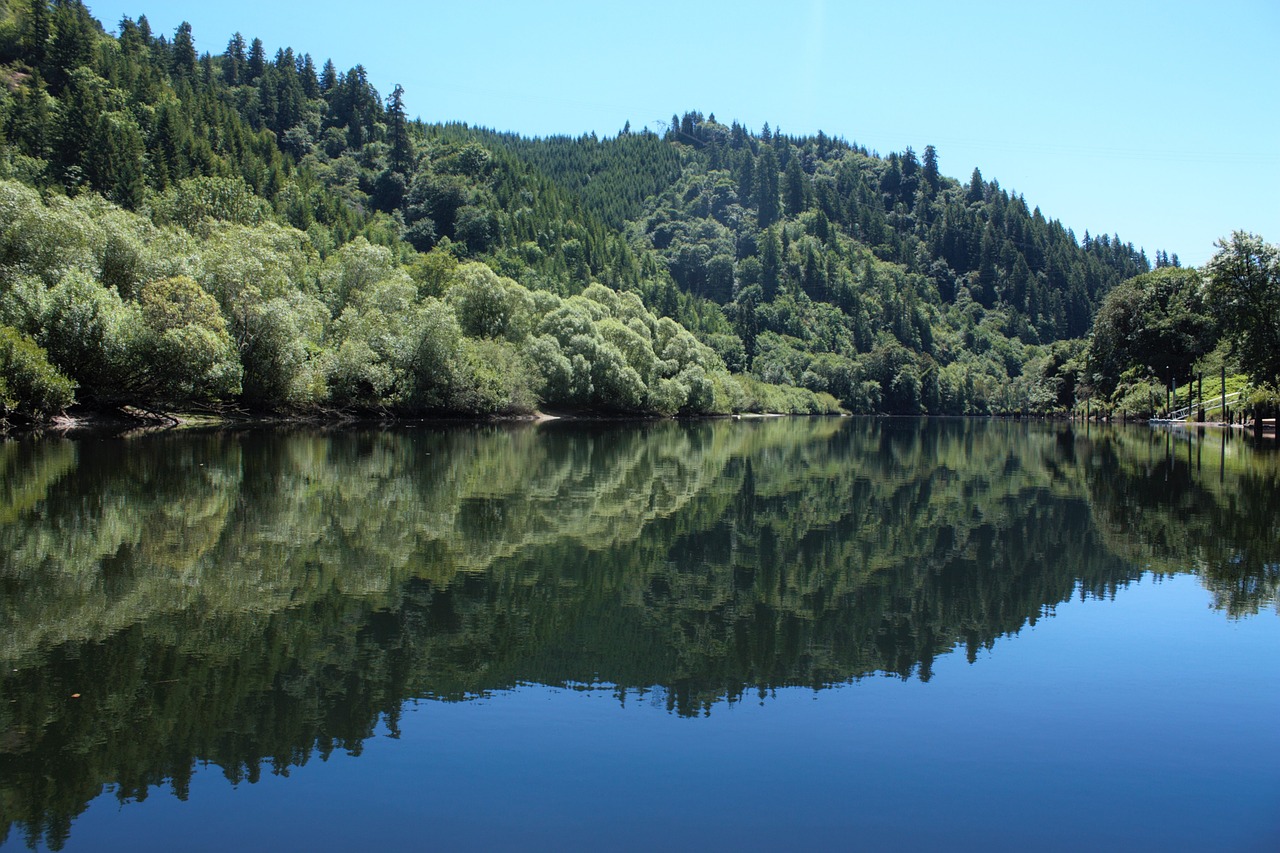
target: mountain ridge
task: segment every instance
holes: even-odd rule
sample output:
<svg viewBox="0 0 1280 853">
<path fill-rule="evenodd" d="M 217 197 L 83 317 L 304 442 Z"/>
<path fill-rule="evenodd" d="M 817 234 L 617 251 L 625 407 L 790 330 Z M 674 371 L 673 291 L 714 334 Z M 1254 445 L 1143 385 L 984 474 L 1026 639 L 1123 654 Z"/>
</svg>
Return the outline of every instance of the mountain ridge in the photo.
<svg viewBox="0 0 1280 853">
<path fill-rule="evenodd" d="M 1108 235 L 1084 239 L 974 170 L 967 184 L 942 174 L 934 147 L 881 156 L 826 133 L 794 137 L 686 111 L 667 130 L 541 137 L 408 119 L 401 87 L 382 98 L 360 64 L 345 72 L 286 47 L 269 59 L 260 40 L 233 34 L 222 54 L 197 53 L 189 24 L 157 36 L 144 18 L 123 18 L 112 37 L 78 0 L 15 0 L 0 11 L 1 177 L 38 189 L 42 200 L 97 194 L 140 219 L 128 225 L 136 236 L 174 227 L 194 241 L 185 251 L 199 256 L 231 228 L 292 227 L 303 260 L 260 256 L 257 264 L 289 269 L 269 288 L 213 282 L 207 257 L 184 265 L 97 253 L 79 271 L 121 300 L 90 290 L 99 311 L 141 311 L 144 286 L 184 275 L 219 308 L 170 328 L 151 323 L 152 338 L 199 327 L 215 353 L 173 348 L 166 357 L 218 363 L 226 382 L 190 381 L 159 391 L 117 380 L 114 387 L 59 352 L 51 304 L 66 296 L 65 270 L 45 268 L 22 252 L 57 236 L 8 230 L 0 321 L 39 346 L 85 400 L 171 405 L 212 402 L 280 407 L 354 406 L 385 413 L 526 411 L 540 405 L 668 414 L 764 409 L 865 412 L 970 414 L 1066 411 L 1074 405 L 1085 336 L 1104 295 L 1116 284 L 1152 268 L 1145 252 Z M 637 342 L 614 330 L 588 344 L 546 324 L 556 306 L 538 293 L 573 301 L 594 284 L 639 296 L 644 312 Z M 422 349 L 429 299 L 442 304 L 443 362 L 457 368 L 442 390 L 424 391 L 423 365 L 403 353 Z M 700 348 L 674 360 L 654 351 L 654 333 L 662 316 L 686 328 Z M 252 352 L 288 303 L 294 313 L 272 335 L 305 342 L 289 359 Z M 131 374 L 165 350 L 158 342 L 116 341 Z M 378 269 L 343 283 L 334 257 L 376 253 Z M 464 304 L 523 314 L 503 329 L 457 313 Z M 475 263 L 492 271 L 470 282 L 488 308 L 462 295 L 458 270 Z M 16 188 L 10 203 L 27 206 L 10 223 L 47 218 Z M 487 363 L 504 364 L 517 379 L 508 384 L 481 376 Z M 693 366 L 710 377 L 711 390 L 695 399 Z M 580 301 L 573 306 L 597 324 L 609 318 Z M 152 302 L 180 299 L 172 286 Z M 387 321 L 416 317 L 390 333 Z"/>
</svg>

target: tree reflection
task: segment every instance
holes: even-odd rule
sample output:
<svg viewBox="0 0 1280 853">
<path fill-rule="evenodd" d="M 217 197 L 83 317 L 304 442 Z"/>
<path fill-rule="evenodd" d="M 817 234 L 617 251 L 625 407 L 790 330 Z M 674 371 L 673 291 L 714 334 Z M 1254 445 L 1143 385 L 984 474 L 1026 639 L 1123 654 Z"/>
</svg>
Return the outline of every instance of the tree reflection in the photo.
<svg viewBox="0 0 1280 853">
<path fill-rule="evenodd" d="M 0 444 L 0 663 L 0 791 L 6 817 L 31 839 L 60 847 L 75 815 L 108 784 L 126 801 L 167 780 L 184 797 L 195 760 L 215 762 L 232 781 L 254 781 L 265 765 L 278 774 L 339 749 L 357 753 L 381 720 L 394 734 L 401 705 L 411 697 L 455 701 L 529 682 L 571 686 L 606 683 L 621 699 L 656 692 L 672 712 L 688 715 L 784 686 L 825 687 L 878 673 L 929 680 L 936 657 L 959 648 L 974 656 L 1073 595 L 1110 595 L 1146 570 L 1198 573 L 1223 610 L 1236 617 L 1276 603 L 1279 487 L 1275 454 L 1255 454 L 1242 443 L 1176 448 L 1157 433 L 963 421 L 790 419 L 686 424 L 495 426 L 337 432 L 217 432 Z"/>
<path fill-rule="evenodd" d="M 1139 431 L 1104 431 L 1088 445 L 1085 481 L 1100 531 L 1112 549 L 1137 564 L 1160 573 L 1194 572 L 1214 597 L 1214 606 L 1235 618 L 1255 614 L 1280 602 L 1280 455 L 1273 449 L 1256 450 L 1247 440 L 1229 431 L 1163 432 Z"/>
</svg>

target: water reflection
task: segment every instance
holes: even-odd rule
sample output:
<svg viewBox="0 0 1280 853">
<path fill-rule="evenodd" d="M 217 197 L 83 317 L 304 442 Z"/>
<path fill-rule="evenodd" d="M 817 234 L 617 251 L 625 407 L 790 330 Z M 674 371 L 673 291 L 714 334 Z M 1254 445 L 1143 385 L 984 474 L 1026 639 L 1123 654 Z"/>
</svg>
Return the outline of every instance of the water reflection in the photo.
<svg viewBox="0 0 1280 853">
<path fill-rule="evenodd" d="M 1104 431 L 1090 443 L 1085 471 L 1089 498 L 1107 547 L 1136 564 L 1163 573 L 1194 571 L 1213 595 L 1215 607 L 1234 617 L 1256 614 L 1262 608 L 1275 608 L 1280 600 L 1280 456 L 1273 447 L 1260 452 L 1238 433 L 1217 430 L 1185 431 Z"/>
<path fill-rule="evenodd" d="M 1196 572 L 1230 617 L 1276 606 L 1280 556 L 1280 467 L 1275 456 L 1216 438 L 1008 423 L 788 419 L 690 424 L 503 426 L 326 433 L 235 431 L 0 444 L 0 792 L 7 821 L 56 848 L 88 801 L 110 783 L 122 799 L 139 798 L 165 780 L 183 797 L 196 759 L 217 763 L 231 781 L 255 780 L 265 764 L 279 773 L 337 749 L 357 752 L 381 720 L 393 731 L 407 697 L 457 700 L 524 683 L 610 685 L 621 701 L 654 690 L 679 715 L 706 713 L 717 703 L 788 685 L 820 687 L 881 673 L 929 680 L 934 658 L 960 646 L 972 657 L 1073 595 L 1109 595 L 1144 572 Z"/>
</svg>

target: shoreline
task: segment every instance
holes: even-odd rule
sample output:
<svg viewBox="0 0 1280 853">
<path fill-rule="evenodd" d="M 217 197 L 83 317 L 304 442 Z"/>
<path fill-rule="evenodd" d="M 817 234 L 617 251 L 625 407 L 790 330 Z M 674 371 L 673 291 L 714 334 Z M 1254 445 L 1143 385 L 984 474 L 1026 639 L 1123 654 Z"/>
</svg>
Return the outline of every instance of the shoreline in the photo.
<svg viewBox="0 0 1280 853">
<path fill-rule="evenodd" d="M 1090 423 L 1109 426 L 1118 422 L 1106 419 L 1081 419 L 1066 413 L 931 414 L 857 413 L 822 414 L 804 413 L 750 412 L 668 416 L 651 413 L 622 413 L 581 410 L 541 410 L 520 414 L 482 415 L 455 413 L 408 415 L 352 410 L 317 410 L 308 412 L 176 410 L 170 411 L 123 407 L 116 409 L 74 409 L 43 421 L 22 419 L 15 423 L 0 418 L 0 440 L 35 434 L 109 433 L 124 436 L 197 429 L 216 429 L 309 427 L 320 429 L 427 425 L 438 426 L 542 424 L 558 422 L 591 424 L 707 420 L 759 420 L 789 417 L 931 418 L 1023 421 L 1056 421 L 1084 426 Z M 1118 423 L 1175 429 L 1216 428 L 1254 434 L 1253 424 L 1231 424 L 1223 422 L 1174 422 L 1145 419 Z M 1263 438 L 1276 438 L 1275 420 L 1265 419 L 1260 433 Z"/>
</svg>

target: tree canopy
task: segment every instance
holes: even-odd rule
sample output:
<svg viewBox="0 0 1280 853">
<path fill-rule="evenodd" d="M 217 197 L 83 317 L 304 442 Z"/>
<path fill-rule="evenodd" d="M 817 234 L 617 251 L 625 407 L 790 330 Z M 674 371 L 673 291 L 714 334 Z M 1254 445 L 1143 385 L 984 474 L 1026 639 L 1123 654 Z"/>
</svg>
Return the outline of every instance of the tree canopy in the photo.
<svg viewBox="0 0 1280 853">
<path fill-rule="evenodd" d="M 881 155 L 846 139 L 723 123 L 697 110 L 675 115 L 665 134 L 625 127 L 617 136 L 537 137 L 408 119 L 411 91 L 379 95 L 359 63 L 346 71 L 285 46 L 271 54 L 261 40 L 236 32 L 212 54 L 185 22 L 169 37 L 154 33 L 145 18 L 122 18 L 110 36 L 79 0 L 24 0 L 0 8 L 0 171 L 11 206 L 0 236 L 14 248 L 0 256 L 0 314 L 47 351 L 51 367 L 77 382 L 76 399 L 97 404 L 215 402 L 270 408 L 350 404 L 392 413 L 420 407 L 476 413 L 569 403 L 622 411 L 669 412 L 675 385 L 654 393 L 611 381 L 569 394 L 560 365 L 547 340 L 555 339 L 563 358 L 613 358 L 621 337 L 585 351 L 537 330 L 549 299 L 535 299 L 537 319 L 521 339 L 490 334 L 474 292 L 449 298 L 458 268 L 477 263 L 530 294 L 571 300 L 597 285 L 636 297 L 653 319 L 670 318 L 703 345 L 693 360 L 721 391 L 710 411 L 731 410 L 768 387 L 803 389 L 764 394 L 785 409 L 885 412 L 982 413 L 1065 410 L 1093 386 L 1074 358 L 1109 290 L 1152 269 L 1145 252 L 1115 235 L 1076 233 L 974 168 L 966 184 L 944 174 L 945 153 L 932 146 Z M 185 275 L 216 299 L 235 352 L 218 383 L 157 390 L 137 381 L 139 346 L 119 336 L 98 338 L 112 352 L 49 348 L 52 295 L 72 269 L 104 335 L 140 308 L 146 286 Z M 448 350 L 456 396 L 426 394 L 408 375 L 417 327 L 405 313 L 454 311 L 462 342 Z M 518 360 L 529 387 L 477 404 L 477 346 Z M 1240 353 L 1267 350 L 1265 329 L 1236 337 Z M 642 357 L 630 368 L 654 381 L 689 385 L 676 374 L 648 372 Z M 1178 269 L 1176 255 L 1156 251 L 1157 270 Z M 377 269 L 342 271 L 374 251 Z M 115 294 L 87 297 L 86 281 Z"/>
<path fill-rule="evenodd" d="M 1211 302 L 1225 332 L 1236 349 L 1247 373 L 1257 382 L 1269 384 L 1280 390 L 1280 247 L 1265 243 L 1258 235 L 1237 231 L 1227 238 L 1217 242 L 1218 251 L 1206 267 Z"/>
</svg>

